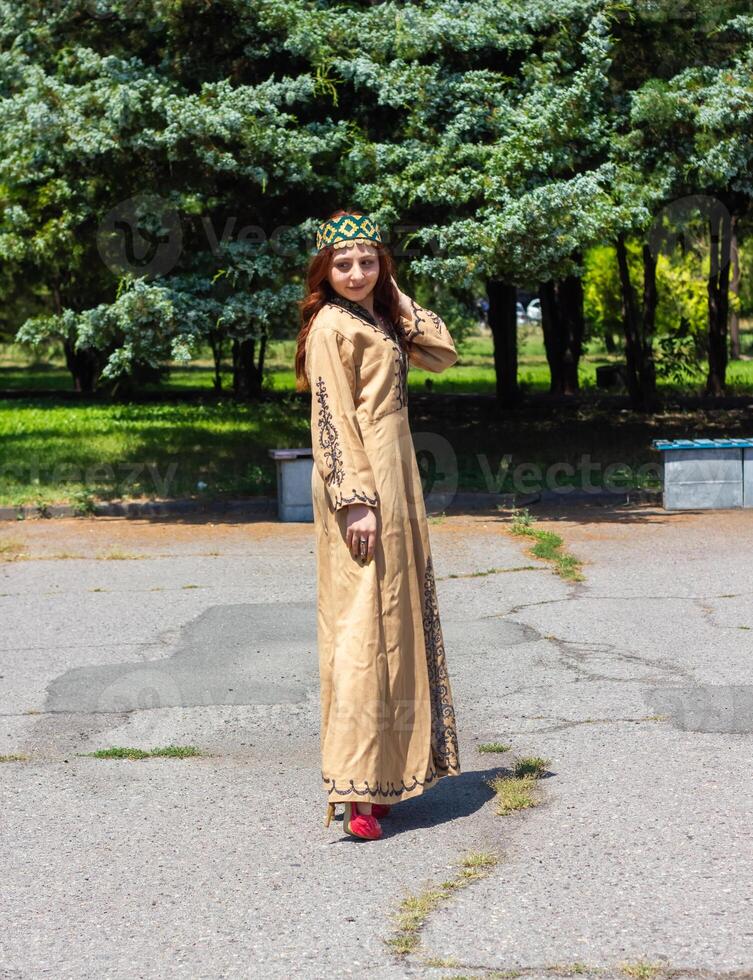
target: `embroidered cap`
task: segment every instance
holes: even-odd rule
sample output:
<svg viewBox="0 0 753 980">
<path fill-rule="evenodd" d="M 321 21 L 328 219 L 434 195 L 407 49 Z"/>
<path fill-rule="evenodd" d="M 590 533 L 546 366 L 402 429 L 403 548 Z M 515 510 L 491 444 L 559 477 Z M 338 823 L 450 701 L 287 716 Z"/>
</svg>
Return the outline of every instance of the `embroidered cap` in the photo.
<svg viewBox="0 0 753 980">
<path fill-rule="evenodd" d="M 356 244 L 369 244 L 382 241 L 379 227 L 376 222 L 366 215 L 345 214 L 337 218 L 324 221 L 318 226 L 316 236 L 316 245 L 318 252 L 330 245 L 336 248 L 341 248 Z"/>
</svg>

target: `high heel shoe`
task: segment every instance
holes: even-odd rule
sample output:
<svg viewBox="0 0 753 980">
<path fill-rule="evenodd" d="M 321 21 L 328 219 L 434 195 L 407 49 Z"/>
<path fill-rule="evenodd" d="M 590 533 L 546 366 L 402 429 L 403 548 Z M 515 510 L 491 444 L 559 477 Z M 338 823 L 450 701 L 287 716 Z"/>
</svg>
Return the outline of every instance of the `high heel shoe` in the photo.
<svg viewBox="0 0 753 980">
<path fill-rule="evenodd" d="M 389 812 L 392 807 L 388 805 L 372 804 L 372 813 L 368 815 L 359 813 L 353 803 L 344 803 L 345 810 L 343 828 L 346 833 L 366 839 L 379 839 L 382 835 L 381 827 L 376 819 L 377 815 L 382 816 Z M 332 819 L 335 815 L 335 802 L 328 802 L 325 820 L 325 827 L 329 826 Z"/>
<path fill-rule="evenodd" d="M 363 839 L 376 840 L 382 838 L 382 829 L 373 814 L 362 814 L 358 812 L 356 803 L 344 802 L 345 810 L 343 824 L 344 833 Z M 335 814 L 335 806 L 334 802 L 328 802 L 325 826 L 329 826 L 332 818 Z"/>
<path fill-rule="evenodd" d="M 358 811 L 356 802 L 344 802 L 345 809 L 343 827 L 344 832 L 359 838 L 371 840 L 376 840 L 382 838 L 382 830 L 376 818 L 371 814 L 363 814 Z"/>
</svg>

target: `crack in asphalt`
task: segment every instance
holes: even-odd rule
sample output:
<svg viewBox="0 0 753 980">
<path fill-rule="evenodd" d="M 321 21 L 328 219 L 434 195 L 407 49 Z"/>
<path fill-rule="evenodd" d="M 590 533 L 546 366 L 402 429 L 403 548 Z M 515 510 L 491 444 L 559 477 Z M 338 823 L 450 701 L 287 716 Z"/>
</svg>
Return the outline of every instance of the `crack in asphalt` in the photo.
<svg viewBox="0 0 753 980">
<path fill-rule="evenodd" d="M 590 643 L 579 641 L 568 641 L 549 634 L 544 638 L 552 640 L 559 649 L 565 669 L 575 669 L 589 680 L 603 680 L 622 683 L 646 683 L 663 679 L 651 674 L 635 677 L 616 677 L 586 669 L 583 665 L 590 657 L 601 653 L 613 657 L 615 661 L 633 662 L 645 667 L 650 667 L 668 674 L 679 677 L 691 683 L 695 683 L 692 673 L 685 668 L 670 661 L 658 661 L 621 648 L 614 644 L 606 643 Z M 571 645 L 574 649 L 568 650 Z"/>
<path fill-rule="evenodd" d="M 619 964 L 607 966 L 591 966 L 587 964 L 558 964 L 535 966 L 491 966 L 461 962 L 451 958 L 445 958 L 446 966 L 433 968 L 460 970 L 471 970 L 489 974 L 493 977 L 512 976 L 547 976 L 555 980 L 559 978 L 572 977 L 574 973 L 585 978 L 625 977 L 627 975 L 622 967 L 627 962 L 628 966 L 634 961 L 623 961 Z M 722 970 L 670 965 L 663 961 L 650 964 L 656 967 L 656 971 L 650 974 L 658 980 L 670 980 L 675 977 L 685 980 L 753 980 L 753 969 Z M 423 952 L 424 966 L 431 967 L 431 960 L 439 962 L 443 957 L 432 957 Z M 572 969 L 577 965 L 578 970 Z"/>
<path fill-rule="evenodd" d="M 742 592 L 738 593 L 728 593 L 717 595 L 660 595 L 656 594 L 646 595 L 639 594 L 631 595 L 615 595 L 579 594 L 516 604 L 509 609 L 505 616 L 523 609 L 575 601 L 599 601 L 603 600 L 616 601 L 639 601 L 643 602 L 655 600 L 676 600 L 692 602 L 698 602 L 721 599 L 748 597 L 753 598 L 753 592 Z"/>
<path fill-rule="evenodd" d="M 556 732 L 588 724 L 614 724 L 627 722 L 632 723 L 638 723 L 650 721 L 658 722 L 667 720 L 667 718 L 654 715 L 637 717 L 605 718 L 571 720 L 549 715 L 562 723 L 543 728 L 520 730 L 505 729 L 507 735 L 531 735 Z M 528 716 L 530 720 L 537 720 L 537 716 Z M 543 719 L 548 716 L 538 716 Z"/>
</svg>

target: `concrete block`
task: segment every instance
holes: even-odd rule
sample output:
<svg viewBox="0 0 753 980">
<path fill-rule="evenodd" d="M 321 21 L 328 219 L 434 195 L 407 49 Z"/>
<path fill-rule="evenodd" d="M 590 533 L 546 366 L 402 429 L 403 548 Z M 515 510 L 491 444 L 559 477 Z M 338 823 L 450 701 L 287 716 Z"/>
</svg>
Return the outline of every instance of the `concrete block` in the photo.
<svg viewBox="0 0 753 980">
<path fill-rule="evenodd" d="M 743 506 L 743 469 L 741 448 L 670 449 L 664 453 L 664 506 L 666 510 L 739 508 Z"/>
<path fill-rule="evenodd" d="M 743 449 L 743 507 L 753 507 L 753 448 L 749 447 Z"/>
<path fill-rule="evenodd" d="M 286 522 L 304 522 L 313 523 L 314 519 L 311 488 L 313 463 L 313 457 L 311 448 L 281 450 L 269 449 L 269 455 L 276 460 L 277 482 L 278 520 Z"/>
</svg>

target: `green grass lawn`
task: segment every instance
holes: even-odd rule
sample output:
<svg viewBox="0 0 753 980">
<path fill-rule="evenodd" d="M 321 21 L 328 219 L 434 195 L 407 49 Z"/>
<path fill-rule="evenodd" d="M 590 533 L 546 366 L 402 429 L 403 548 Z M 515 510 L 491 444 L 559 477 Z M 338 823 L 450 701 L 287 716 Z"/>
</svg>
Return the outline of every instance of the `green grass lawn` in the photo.
<svg viewBox="0 0 753 980">
<path fill-rule="evenodd" d="M 495 389 L 492 340 L 490 336 L 473 335 L 458 345 L 459 360 L 453 368 L 439 375 L 414 369 L 409 372 L 409 389 L 443 392 L 493 394 Z M 44 360 L 34 361 L 15 345 L 0 345 L 0 389 L 72 390 L 72 381 L 61 354 L 51 351 Z M 519 381 L 523 387 L 533 392 L 549 390 L 549 371 L 540 327 L 528 326 L 519 330 Z M 173 365 L 165 382 L 144 384 L 140 389 L 144 393 L 169 391 L 178 394 L 182 391 L 214 393 L 214 367 L 207 349 L 189 366 Z M 296 390 L 292 366 L 295 352 L 295 340 L 270 341 L 267 349 L 265 387 L 269 390 L 282 393 Z M 590 343 L 579 363 L 579 383 L 585 391 L 596 390 L 596 369 L 599 365 L 624 360 L 620 355 L 609 355 L 598 345 Z M 753 394 L 753 360 L 730 361 L 727 375 L 729 394 Z M 696 382 L 681 387 L 660 378 L 659 389 L 696 393 L 701 390 L 704 379 L 700 374 Z M 221 376 L 224 392 L 231 394 L 232 373 L 223 369 Z"/>
<path fill-rule="evenodd" d="M 308 444 L 308 418 L 298 403 L 288 408 L 275 402 L 244 406 L 225 399 L 207 404 L 185 404 L 75 405 L 47 399 L 8 399 L 0 403 L 0 442 L 3 451 L 0 478 L 0 502 L 7 504 L 66 501 L 87 493 L 98 499 L 133 497 L 159 498 L 222 493 L 250 494 L 271 492 L 274 485 L 274 464 L 267 454 L 267 448 Z"/>
<path fill-rule="evenodd" d="M 121 403 L 74 401 L 52 397 L 0 399 L 0 505 L 82 502 L 87 499 L 154 498 L 275 493 L 276 473 L 268 448 L 310 445 L 308 406 L 294 392 L 294 341 L 272 342 L 268 360 L 267 387 L 283 396 L 278 400 L 254 404 L 235 404 L 228 391 L 218 396 L 213 389 L 211 360 L 205 357 L 188 367 L 175 368 L 161 389 L 207 394 L 189 401 Z M 579 407 L 537 419 L 518 414 L 496 419 L 491 406 L 467 412 L 467 418 L 448 418 L 439 398 L 434 408 L 423 406 L 420 420 L 412 420 L 413 428 L 440 433 L 451 448 L 458 489 L 491 490 L 535 489 L 535 477 L 522 487 L 514 467 L 525 464 L 545 469 L 555 463 L 568 463 L 575 472 L 558 474 L 556 483 L 580 486 L 584 467 L 594 460 L 634 468 L 659 459 L 649 446 L 652 437 L 694 434 L 749 435 L 745 414 L 729 413 L 715 420 L 703 414 L 658 418 Z M 409 391 L 424 392 L 429 379 L 434 392 L 494 393 L 491 339 L 475 335 L 459 346 L 459 363 L 440 376 L 412 369 L 409 373 Z M 59 356 L 34 365 L 15 348 L 0 348 L 0 387 L 70 390 L 70 378 Z M 540 337 L 532 332 L 521 337 L 520 379 L 533 390 L 548 391 L 548 370 Z M 753 392 L 753 362 L 732 362 L 729 373 L 732 391 Z M 580 377 L 584 390 L 595 387 L 595 367 L 610 360 L 604 352 L 591 351 L 582 359 Z M 641 485 L 658 486 L 657 478 L 641 476 Z M 604 473 L 591 472 L 591 483 L 598 484 Z M 425 490 L 432 489 L 432 476 L 426 471 Z M 228 390 L 230 374 L 222 376 Z"/>
</svg>

